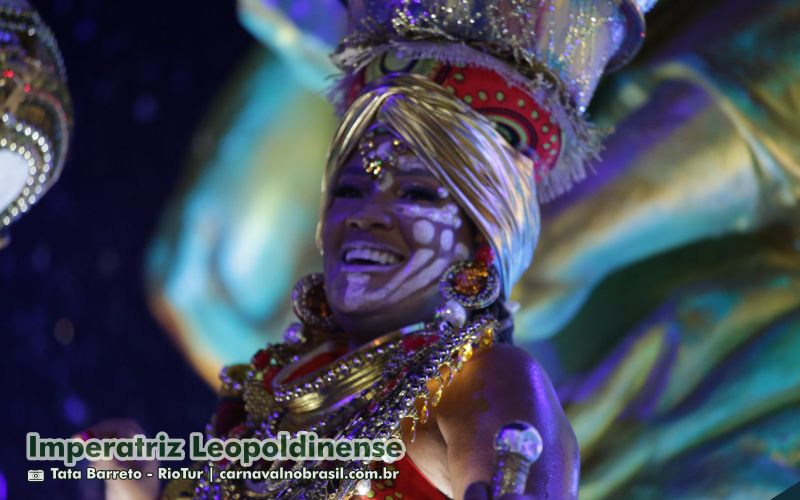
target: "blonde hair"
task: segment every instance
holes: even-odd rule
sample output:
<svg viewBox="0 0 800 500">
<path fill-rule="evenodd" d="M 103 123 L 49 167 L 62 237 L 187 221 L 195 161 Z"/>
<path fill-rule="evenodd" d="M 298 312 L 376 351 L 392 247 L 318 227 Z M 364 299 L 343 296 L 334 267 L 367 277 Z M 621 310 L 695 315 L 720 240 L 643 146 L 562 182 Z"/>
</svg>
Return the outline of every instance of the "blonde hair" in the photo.
<svg viewBox="0 0 800 500">
<path fill-rule="evenodd" d="M 530 264 L 540 230 L 539 212 L 532 161 L 513 149 L 495 129 L 489 120 L 453 96 L 439 85 L 419 75 L 395 74 L 382 79 L 361 94 L 347 110 L 334 136 L 323 178 L 323 201 L 316 243 L 321 247 L 320 236 L 325 214 L 331 202 L 329 187 L 334 184 L 343 165 L 358 147 L 358 143 L 373 123 L 380 123 L 402 139 L 441 184 L 445 186 L 493 248 L 504 291 L 507 297 L 513 285 Z"/>
</svg>

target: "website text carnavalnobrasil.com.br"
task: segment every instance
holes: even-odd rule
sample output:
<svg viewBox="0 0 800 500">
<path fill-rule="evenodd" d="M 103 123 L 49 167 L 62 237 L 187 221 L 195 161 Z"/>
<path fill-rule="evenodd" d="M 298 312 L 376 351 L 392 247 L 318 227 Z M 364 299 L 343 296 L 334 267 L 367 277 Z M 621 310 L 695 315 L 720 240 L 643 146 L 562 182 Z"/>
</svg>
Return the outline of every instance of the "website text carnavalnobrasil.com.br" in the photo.
<svg viewBox="0 0 800 500">
<path fill-rule="evenodd" d="M 364 480 L 395 480 L 399 472 L 397 469 L 383 467 L 375 470 L 347 470 L 343 467 L 338 467 L 328 470 L 316 470 L 303 467 L 297 470 L 282 469 L 270 470 L 215 470 L 212 466 L 209 470 L 209 480 L 213 482 L 217 477 L 221 480 L 252 480 L 256 481 L 269 480 L 275 481 L 292 479 L 315 480 L 327 480 L 346 479 L 359 481 Z"/>
</svg>

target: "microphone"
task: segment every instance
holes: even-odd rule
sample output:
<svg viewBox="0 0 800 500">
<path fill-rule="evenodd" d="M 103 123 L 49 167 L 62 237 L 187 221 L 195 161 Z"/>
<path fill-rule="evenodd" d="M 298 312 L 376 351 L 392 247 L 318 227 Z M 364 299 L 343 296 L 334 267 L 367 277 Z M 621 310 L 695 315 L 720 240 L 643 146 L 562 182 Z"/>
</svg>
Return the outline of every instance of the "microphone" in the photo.
<svg viewBox="0 0 800 500">
<path fill-rule="evenodd" d="M 498 498 L 505 494 L 523 494 L 529 473 L 530 466 L 540 457 L 543 447 L 543 442 L 541 436 L 535 427 L 523 421 L 515 421 L 501 427 L 496 435 L 494 444 L 496 455 L 495 469 L 492 477 L 491 486 L 493 498 Z"/>
</svg>

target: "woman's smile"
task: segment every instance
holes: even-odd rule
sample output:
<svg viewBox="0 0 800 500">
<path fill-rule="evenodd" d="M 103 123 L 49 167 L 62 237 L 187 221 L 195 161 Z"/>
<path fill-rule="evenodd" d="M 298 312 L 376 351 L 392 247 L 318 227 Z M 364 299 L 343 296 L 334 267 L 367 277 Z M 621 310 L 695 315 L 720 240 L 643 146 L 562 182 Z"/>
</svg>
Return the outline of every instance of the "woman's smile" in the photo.
<svg viewBox="0 0 800 500">
<path fill-rule="evenodd" d="M 347 272 L 384 272 L 402 263 L 406 258 L 397 250 L 387 245 L 364 241 L 353 241 L 345 243 L 342 247 L 341 258 L 343 270 Z"/>
</svg>

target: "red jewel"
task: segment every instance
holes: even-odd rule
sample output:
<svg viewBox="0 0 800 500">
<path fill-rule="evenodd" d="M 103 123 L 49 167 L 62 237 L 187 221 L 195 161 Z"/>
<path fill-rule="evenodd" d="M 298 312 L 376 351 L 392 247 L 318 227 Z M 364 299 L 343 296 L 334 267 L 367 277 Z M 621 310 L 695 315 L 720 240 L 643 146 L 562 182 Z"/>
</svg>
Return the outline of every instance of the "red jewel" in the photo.
<svg viewBox="0 0 800 500">
<path fill-rule="evenodd" d="M 493 264 L 494 260 L 494 254 L 492 248 L 488 245 L 481 245 L 481 247 L 477 250 L 476 255 L 476 259 L 487 267 L 489 267 Z"/>
<path fill-rule="evenodd" d="M 438 336 L 430 335 L 406 335 L 401 341 L 401 346 L 406 353 L 410 353 L 434 343 L 438 338 Z"/>
<path fill-rule="evenodd" d="M 281 369 L 280 367 L 272 367 L 264 372 L 263 377 L 263 382 L 262 382 L 264 390 L 271 394 L 273 390 L 271 385 L 272 381 Z"/>
<path fill-rule="evenodd" d="M 391 391 L 395 388 L 399 385 L 400 378 L 396 378 L 393 380 L 386 386 L 385 391 L 388 395 Z"/>
<path fill-rule="evenodd" d="M 253 356 L 252 361 L 253 367 L 259 370 L 264 368 L 268 365 L 271 358 L 271 354 L 269 350 L 265 349 L 261 349 Z"/>
<path fill-rule="evenodd" d="M 246 417 L 244 404 L 241 400 L 227 399 L 221 401 L 218 405 L 214 420 L 214 435 L 219 436 L 227 434 L 232 429 L 243 422 Z"/>
</svg>

